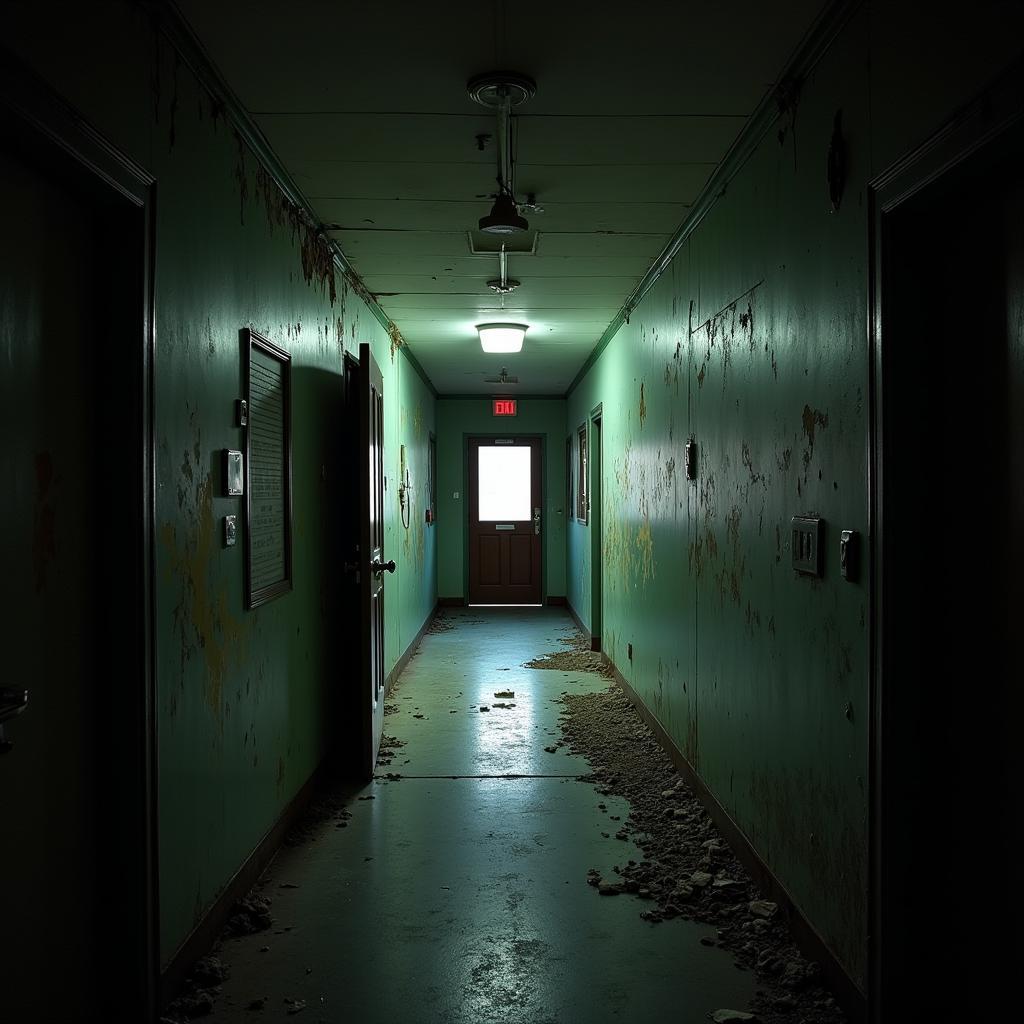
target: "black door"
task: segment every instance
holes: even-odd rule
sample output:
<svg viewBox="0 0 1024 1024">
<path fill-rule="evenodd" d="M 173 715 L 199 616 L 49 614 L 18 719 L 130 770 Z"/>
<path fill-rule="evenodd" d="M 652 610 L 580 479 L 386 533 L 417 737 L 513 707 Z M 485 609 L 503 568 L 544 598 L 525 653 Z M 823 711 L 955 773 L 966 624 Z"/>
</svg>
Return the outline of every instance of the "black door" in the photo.
<svg viewBox="0 0 1024 1024">
<path fill-rule="evenodd" d="M 385 531 L 384 503 L 385 491 L 383 460 L 384 428 L 382 375 L 368 344 L 362 343 L 358 365 L 350 364 L 350 399 L 351 408 L 358 419 L 355 434 L 359 439 L 355 476 L 358 483 L 357 517 L 352 530 L 359 540 L 351 565 L 358 594 L 357 609 L 360 625 L 360 664 L 354 710 L 357 726 L 356 775 L 363 779 L 372 778 L 382 732 L 385 678 L 384 625 L 385 573 L 396 571 L 394 561 L 385 561 L 384 543 Z"/>
<path fill-rule="evenodd" d="M 0 683 L 0 794 L 0 1017 L 12 1021 L 97 1019 L 109 1002 L 111 956 L 121 960 L 116 982 L 123 1016 L 153 1020 L 155 961 L 153 727 L 149 566 L 152 534 L 148 365 L 151 350 L 147 266 L 148 182 L 133 175 L 58 105 L 35 99 L 25 80 L 0 82 L 0 190 L 9 203 L 0 235 L 0 389 L 2 529 L 4 671 Z M 62 140 L 59 147 L 35 123 Z"/>
<path fill-rule="evenodd" d="M 983 857 L 983 879 L 1016 878 L 1021 864 L 1021 664 L 1019 640 L 1024 602 L 1024 225 L 1024 133 L 1019 126 L 974 151 L 977 139 L 967 139 L 964 159 L 940 145 L 879 192 L 880 331 L 876 404 L 877 524 L 875 752 L 873 787 L 873 992 L 875 1020 L 968 1019 L 981 1003 L 997 1017 L 1017 1003 L 1015 944 L 991 940 L 1004 927 L 1007 893 L 982 881 L 965 883 L 965 867 Z"/>
</svg>

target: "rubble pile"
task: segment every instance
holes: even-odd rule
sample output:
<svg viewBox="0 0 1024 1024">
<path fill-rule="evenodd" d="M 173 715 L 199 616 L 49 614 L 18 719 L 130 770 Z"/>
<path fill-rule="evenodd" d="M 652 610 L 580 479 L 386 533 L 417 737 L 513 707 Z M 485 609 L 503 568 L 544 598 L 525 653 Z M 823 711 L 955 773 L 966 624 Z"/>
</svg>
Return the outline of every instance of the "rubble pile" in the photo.
<svg viewBox="0 0 1024 1024">
<path fill-rule="evenodd" d="M 608 878 L 592 867 L 585 880 L 603 896 L 630 894 L 644 902 L 641 917 L 655 924 L 677 916 L 717 926 L 717 937 L 700 940 L 729 951 L 739 969 L 755 971 L 760 986 L 750 1017 L 733 1017 L 770 1024 L 839 1024 L 846 1019 L 833 997 L 823 985 L 818 965 L 804 958 L 792 940 L 783 912 L 774 902 L 764 899 L 702 806 L 622 691 L 613 687 L 601 692 L 562 695 L 561 744 L 589 760 L 593 771 L 582 779 L 593 783 L 600 795 L 625 797 L 631 807 L 627 820 L 605 834 L 624 841 L 631 840 L 643 851 L 643 860 L 625 860 Z"/>
</svg>

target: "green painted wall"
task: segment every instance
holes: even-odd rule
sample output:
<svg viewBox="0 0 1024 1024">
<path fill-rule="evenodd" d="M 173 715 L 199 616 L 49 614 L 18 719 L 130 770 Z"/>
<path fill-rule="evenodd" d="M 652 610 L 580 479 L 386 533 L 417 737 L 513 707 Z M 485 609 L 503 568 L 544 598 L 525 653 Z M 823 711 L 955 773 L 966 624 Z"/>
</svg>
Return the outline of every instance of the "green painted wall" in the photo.
<svg viewBox="0 0 1024 1024">
<path fill-rule="evenodd" d="M 779 121 L 652 290 L 569 396 L 567 422 L 575 427 L 599 401 L 604 407 L 604 648 L 858 983 L 866 983 L 868 707 L 868 587 L 839 578 L 838 542 L 841 529 L 868 532 L 867 182 L 930 133 L 1000 65 L 980 39 L 1006 39 L 1005 27 L 921 24 L 918 8 L 871 20 L 866 7 L 855 17 L 803 88 L 796 110 Z M 799 578 L 790 567 L 789 521 L 795 513 L 815 513 L 826 519 L 824 579 Z M 569 600 L 583 621 L 589 622 L 592 572 L 589 527 L 572 522 L 567 529 Z M 849 155 L 849 179 L 841 209 L 830 213 L 824 168 L 835 114 L 840 107 Z M 683 446 L 690 435 L 700 444 L 698 480 L 685 480 Z M 1008 41 L 997 44 L 1003 60 L 1020 46 Z M 957 90 L 943 68 L 955 58 Z M 963 29 L 978 46 L 957 38 Z"/>
<path fill-rule="evenodd" d="M 20 8 L 6 41 L 156 180 L 156 634 L 159 734 L 160 919 L 162 960 L 165 964 L 321 761 L 329 743 L 328 694 L 349 687 L 346 625 L 333 618 L 344 579 L 337 556 L 340 503 L 353 501 L 352 481 L 340 472 L 341 452 L 353 441 L 342 415 L 342 356 L 369 341 L 385 377 L 385 459 L 388 486 L 385 557 L 395 557 L 400 569 L 386 584 L 386 669 L 392 667 L 435 606 L 435 532 L 423 524 L 428 432 L 434 428 L 434 398 L 364 303 L 332 268 L 324 248 L 299 220 L 209 96 L 144 15 L 125 4 L 90 4 L 88 18 L 51 33 L 45 12 Z M 227 550 L 220 543 L 222 516 L 242 512 L 241 500 L 220 497 L 219 451 L 242 446 L 243 432 L 234 426 L 234 403 L 242 388 L 238 330 L 249 325 L 291 353 L 293 370 L 294 591 L 250 613 L 243 609 L 243 544 Z M 412 482 L 412 523 L 407 531 L 399 520 L 397 489 L 399 444 L 407 444 Z"/>
<path fill-rule="evenodd" d="M 565 561 L 565 470 L 566 404 L 564 399 L 520 398 L 516 420 L 497 420 L 492 416 L 491 399 L 442 399 L 437 400 L 438 446 L 438 594 L 443 598 L 461 597 L 465 595 L 467 509 L 466 498 L 466 438 L 471 435 L 531 434 L 543 436 L 545 457 L 543 519 L 545 596 L 564 596 L 566 592 Z"/>
</svg>

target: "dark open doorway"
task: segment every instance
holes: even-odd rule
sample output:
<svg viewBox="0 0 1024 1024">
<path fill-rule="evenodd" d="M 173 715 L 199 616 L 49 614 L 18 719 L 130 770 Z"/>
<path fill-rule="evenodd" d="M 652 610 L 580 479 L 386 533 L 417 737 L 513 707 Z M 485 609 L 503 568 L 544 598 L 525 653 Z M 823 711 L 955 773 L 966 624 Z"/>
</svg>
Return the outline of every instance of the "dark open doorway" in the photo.
<svg viewBox="0 0 1024 1024">
<path fill-rule="evenodd" d="M 4 704 L 10 709 L 14 692 L 29 694 L 26 709 L 3 726 L 12 747 L 0 755 L 0 786 L 4 794 L 4 833 L 0 848 L 0 875 L 3 879 L 3 1013 L 13 1020 L 92 1018 L 110 998 L 110 957 L 116 955 L 119 1011 L 129 1019 L 154 1020 L 157 968 L 155 707 L 152 638 L 153 478 L 151 260 L 153 179 L 120 155 L 25 70 L 6 61 L 0 76 L 0 179 L 7 204 L 0 253 L 0 347 L 6 360 L 0 385 L 4 443 L 0 448 L 0 473 L 4 481 L 4 562 L 7 593 Z"/>
<path fill-rule="evenodd" d="M 871 997 L 874 1020 L 966 1019 L 981 1006 L 998 1015 L 1009 1008 L 1015 976 L 1011 946 L 990 941 L 1003 927 L 1001 898 L 983 880 L 1015 877 L 1019 868 L 1021 747 L 1017 731 L 1021 708 L 1016 634 L 1022 602 L 1024 491 L 1024 144 L 1020 103 L 1024 82 L 1021 69 L 874 186 L 873 535 L 874 539 Z M 964 873 L 982 852 L 984 867 L 976 885 Z"/>
</svg>

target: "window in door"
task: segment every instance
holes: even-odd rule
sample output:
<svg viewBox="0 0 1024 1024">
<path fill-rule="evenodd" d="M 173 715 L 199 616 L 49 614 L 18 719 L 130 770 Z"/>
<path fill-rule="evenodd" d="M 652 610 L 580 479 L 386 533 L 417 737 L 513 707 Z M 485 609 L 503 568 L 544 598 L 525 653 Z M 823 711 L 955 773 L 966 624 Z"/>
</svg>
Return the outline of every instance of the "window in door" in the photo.
<svg viewBox="0 0 1024 1024">
<path fill-rule="evenodd" d="M 478 447 L 478 519 L 482 522 L 491 522 L 500 520 L 523 521 L 531 519 L 531 449 L 527 447 L 482 447 Z"/>
<path fill-rule="evenodd" d="M 585 423 L 578 428 L 577 435 L 578 440 L 576 518 L 583 523 L 588 523 L 588 462 L 587 429 Z"/>
<path fill-rule="evenodd" d="M 573 471 L 573 458 L 572 435 L 568 435 L 566 440 L 565 451 L 566 451 L 565 460 L 566 498 L 566 516 L 573 515 L 574 504 Z"/>
</svg>

